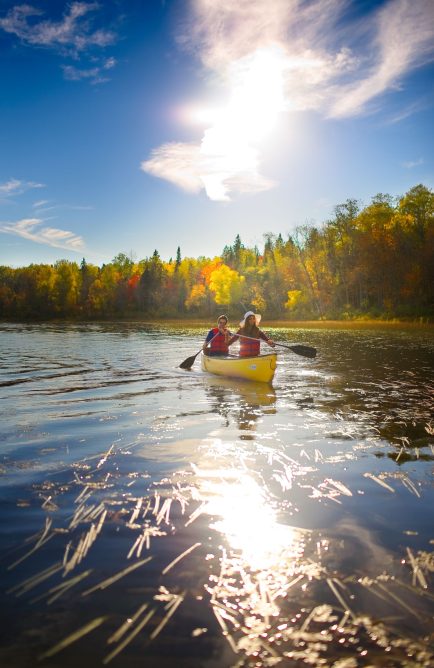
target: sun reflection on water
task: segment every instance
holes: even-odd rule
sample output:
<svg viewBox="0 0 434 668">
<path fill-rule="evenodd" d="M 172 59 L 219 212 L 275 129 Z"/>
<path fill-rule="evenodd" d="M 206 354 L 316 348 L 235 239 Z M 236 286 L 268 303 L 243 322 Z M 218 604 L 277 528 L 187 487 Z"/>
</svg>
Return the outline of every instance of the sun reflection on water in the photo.
<svg viewBox="0 0 434 668">
<path fill-rule="evenodd" d="M 287 562 L 290 557 L 299 558 L 303 555 L 303 544 L 297 531 L 293 528 L 276 522 L 276 514 L 262 487 L 248 474 L 226 470 L 216 470 L 211 477 L 209 470 L 202 481 L 204 494 L 208 498 L 207 511 L 210 515 L 219 517 L 210 527 L 225 535 L 226 539 L 233 550 L 237 550 L 251 570 L 273 569 L 284 557 Z"/>
</svg>

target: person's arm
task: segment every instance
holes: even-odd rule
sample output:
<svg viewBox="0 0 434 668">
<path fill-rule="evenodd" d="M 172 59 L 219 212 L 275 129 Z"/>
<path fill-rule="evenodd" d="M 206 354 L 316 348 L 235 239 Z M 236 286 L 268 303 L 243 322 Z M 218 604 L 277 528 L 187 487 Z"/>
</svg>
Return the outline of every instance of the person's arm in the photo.
<svg viewBox="0 0 434 668">
<path fill-rule="evenodd" d="M 237 330 L 239 331 L 235 334 L 230 336 L 230 337 L 228 341 L 228 346 L 229 346 L 239 338 L 237 334 L 238 334 L 240 330 Z"/>
<path fill-rule="evenodd" d="M 272 347 L 275 347 L 275 344 L 273 340 L 267 336 L 264 332 L 260 330 L 259 333 L 260 338 L 266 342 L 266 343 Z"/>
<path fill-rule="evenodd" d="M 212 328 L 208 333 L 204 343 L 203 345 L 203 349 L 204 351 L 207 347 L 209 342 L 214 338 L 214 334 Z"/>
</svg>

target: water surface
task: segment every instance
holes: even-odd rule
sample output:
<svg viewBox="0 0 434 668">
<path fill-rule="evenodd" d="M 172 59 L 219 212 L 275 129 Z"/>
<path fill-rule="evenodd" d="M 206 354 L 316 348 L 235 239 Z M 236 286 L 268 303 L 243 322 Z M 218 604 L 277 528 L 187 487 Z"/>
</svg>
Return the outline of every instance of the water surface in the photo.
<svg viewBox="0 0 434 668">
<path fill-rule="evenodd" d="M 10 667 L 42 665 L 61 666 L 91 665 L 204 667 L 247 666 L 430 666 L 434 660 L 433 589 L 434 554 L 433 489 L 434 429 L 433 405 L 434 351 L 431 329 L 271 329 L 274 340 L 312 345 L 319 350 L 314 361 L 280 349 L 274 386 L 233 381 L 202 374 L 198 358 L 191 371 L 179 370 L 180 361 L 200 350 L 206 329 L 134 324 L 0 325 L 1 491 L 2 638 L 1 664 Z"/>
</svg>

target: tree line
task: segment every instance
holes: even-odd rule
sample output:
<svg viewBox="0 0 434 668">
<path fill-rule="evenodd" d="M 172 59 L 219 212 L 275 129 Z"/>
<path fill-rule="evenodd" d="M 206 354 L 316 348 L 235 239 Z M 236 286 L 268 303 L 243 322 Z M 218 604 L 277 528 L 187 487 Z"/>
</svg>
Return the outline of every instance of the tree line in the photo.
<svg viewBox="0 0 434 668">
<path fill-rule="evenodd" d="M 238 313 L 251 308 L 271 319 L 348 319 L 362 317 L 432 318 L 434 302 L 434 193 L 423 185 L 416 185 L 402 197 L 395 199 L 388 195 L 377 194 L 366 207 L 351 199 L 336 206 L 332 218 L 321 225 L 306 224 L 298 227 L 284 238 L 281 234 L 265 233 L 263 248 L 245 246 L 239 236 L 216 257 L 183 258 L 179 246 L 175 258 L 164 262 L 156 249 L 151 257 L 137 261 L 120 252 L 111 262 L 100 267 L 82 260 L 81 264 L 63 259 L 53 264 L 33 264 L 18 269 L 0 265 L 0 316 L 4 319 L 97 318 L 145 316 L 151 318 L 215 318 L 218 311 L 226 310 Z"/>
</svg>

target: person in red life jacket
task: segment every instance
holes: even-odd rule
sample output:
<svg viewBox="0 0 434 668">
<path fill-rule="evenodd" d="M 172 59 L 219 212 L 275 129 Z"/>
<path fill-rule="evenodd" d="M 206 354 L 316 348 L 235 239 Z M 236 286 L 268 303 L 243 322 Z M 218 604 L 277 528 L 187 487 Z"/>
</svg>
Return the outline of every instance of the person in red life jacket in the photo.
<svg viewBox="0 0 434 668">
<path fill-rule="evenodd" d="M 229 331 L 227 327 L 228 319 L 226 315 L 220 315 L 217 322 L 217 327 L 212 328 L 208 333 L 205 341 L 203 347 L 204 354 L 212 356 L 223 356 L 228 355 L 228 343 L 230 335 Z"/>
<path fill-rule="evenodd" d="M 272 347 L 276 346 L 275 345 L 274 341 L 270 338 L 262 331 L 258 327 L 262 316 L 249 311 L 245 313 L 244 318 L 240 323 L 240 328 L 229 340 L 228 344 L 229 346 L 238 339 L 240 340 L 240 348 L 239 353 L 240 357 L 258 356 L 260 352 L 260 341 L 262 340 Z"/>
</svg>

